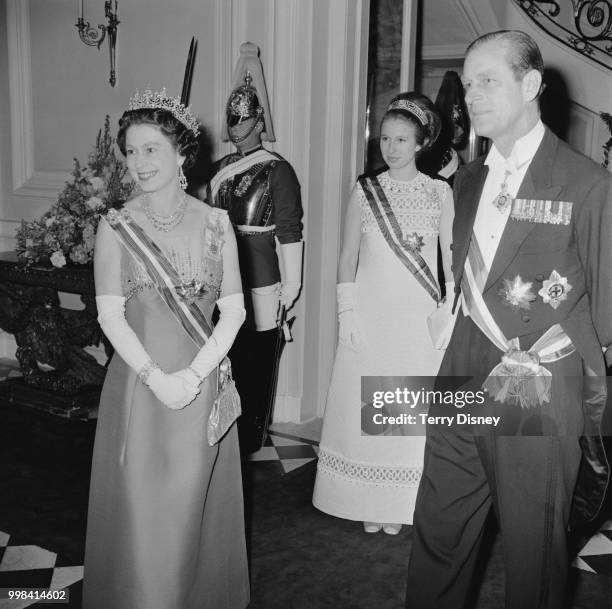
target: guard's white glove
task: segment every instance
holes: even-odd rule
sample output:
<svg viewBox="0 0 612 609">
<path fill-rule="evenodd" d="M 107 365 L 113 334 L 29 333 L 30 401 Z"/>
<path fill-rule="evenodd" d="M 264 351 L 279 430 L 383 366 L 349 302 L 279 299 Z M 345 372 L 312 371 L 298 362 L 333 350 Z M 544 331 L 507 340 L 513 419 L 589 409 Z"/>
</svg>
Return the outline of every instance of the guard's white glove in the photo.
<svg viewBox="0 0 612 609">
<path fill-rule="evenodd" d="M 299 294 L 301 286 L 301 282 L 282 282 L 281 285 L 280 294 L 279 296 L 280 304 L 286 308 L 287 310 L 290 309 L 296 300 Z"/>
<path fill-rule="evenodd" d="M 354 283 L 340 283 L 336 285 L 337 297 L 339 328 L 339 341 L 346 346 L 356 350 L 360 347 L 362 340 L 354 308 Z"/>
<path fill-rule="evenodd" d="M 101 328 L 117 352 L 130 368 L 138 374 L 151 359 L 137 336 L 127 322 L 125 315 L 125 297 L 110 295 L 96 296 L 96 303 L 98 311 L 98 321 Z M 178 376 L 165 374 L 160 368 L 155 368 L 146 379 L 146 383 L 158 399 L 168 407 L 174 408 L 178 405 L 182 408 L 194 399 L 199 390 Z"/>
<path fill-rule="evenodd" d="M 196 382 L 198 387 L 203 381 L 218 365 L 223 359 L 232 345 L 240 327 L 246 316 L 243 294 L 239 293 L 220 298 L 217 302 L 220 314 L 218 322 L 207 342 L 198 352 L 189 367 L 176 373 L 187 382 Z"/>
<path fill-rule="evenodd" d="M 293 306 L 299 294 L 301 286 L 303 250 L 303 242 L 299 241 L 294 243 L 280 244 L 281 264 L 280 263 L 281 279 L 280 304 L 288 310 Z"/>
</svg>

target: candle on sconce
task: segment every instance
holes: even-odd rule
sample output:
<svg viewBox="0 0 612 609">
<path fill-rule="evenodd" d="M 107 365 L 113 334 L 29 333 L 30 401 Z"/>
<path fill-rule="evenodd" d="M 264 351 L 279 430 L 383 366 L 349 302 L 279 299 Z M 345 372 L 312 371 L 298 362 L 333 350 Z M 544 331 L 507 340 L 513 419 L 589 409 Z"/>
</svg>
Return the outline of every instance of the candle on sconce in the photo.
<svg viewBox="0 0 612 609">
<path fill-rule="evenodd" d="M 79 0 L 80 14 L 75 25 L 78 30 L 79 37 L 82 42 L 88 46 L 95 46 L 99 49 L 106 37 L 109 43 L 110 61 L 110 76 L 109 81 L 111 86 L 115 86 L 116 82 L 115 57 L 115 49 L 117 37 L 117 27 L 120 22 L 117 18 L 118 4 L 118 0 L 114 0 L 115 13 L 112 9 L 113 0 L 105 0 L 104 5 L 104 10 L 107 21 L 107 25 L 98 25 L 97 29 L 84 20 L 84 0 Z"/>
</svg>

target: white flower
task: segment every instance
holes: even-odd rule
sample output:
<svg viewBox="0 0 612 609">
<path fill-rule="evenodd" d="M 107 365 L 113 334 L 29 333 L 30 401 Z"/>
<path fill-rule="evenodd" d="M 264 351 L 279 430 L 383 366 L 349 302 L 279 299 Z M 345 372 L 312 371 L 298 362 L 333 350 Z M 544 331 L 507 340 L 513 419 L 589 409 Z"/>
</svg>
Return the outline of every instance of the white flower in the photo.
<svg viewBox="0 0 612 609">
<path fill-rule="evenodd" d="M 51 226 L 55 223 L 56 219 L 56 217 L 55 216 L 51 216 L 45 220 L 45 224 L 47 228 Z"/>
<path fill-rule="evenodd" d="M 95 211 L 96 210 L 104 206 L 104 203 L 101 198 L 100 198 L 96 196 L 93 196 L 88 199 L 87 198 L 86 204 L 89 208 Z"/>
<path fill-rule="evenodd" d="M 94 177 L 89 178 L 89 182 L 93 189 L 97 191 L 99 191 L 103 189 L 104 185 L 104 180 L 98 176 L 94 176 Z"/>
<path fill-rule="evenodd" d="M 60 251 L 56 251 L 51 255 L 50 260 L 52 265 L 58 268 L 60 268 L 66 265 L 66 260 L 64 254 Z"/>
<path fill-rule="evenodd" d="M 89 258 L 88 253 L 82 245 L 78 245 L 71 250 L 70 256 L 71 260 L 79 264 L 84 264 L 88 262 Z"/>
</svg>

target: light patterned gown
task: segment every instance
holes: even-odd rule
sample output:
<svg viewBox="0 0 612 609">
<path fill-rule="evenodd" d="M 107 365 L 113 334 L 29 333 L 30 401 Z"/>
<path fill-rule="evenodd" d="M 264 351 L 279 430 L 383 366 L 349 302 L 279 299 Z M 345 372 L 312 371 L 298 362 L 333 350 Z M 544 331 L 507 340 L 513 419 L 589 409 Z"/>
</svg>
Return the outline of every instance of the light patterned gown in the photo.
<svg viewBox="0 0 612 609">
<path fill-rule="evenodd" d="M 361 376 L 394 376 L 381 387 L 370 386 L 369 390 L 390 388 L 408 376 L 436 376 L 444 352 L 434 349 L 427 329 L 427 318 L 437 304 L 395 255 L 383 236 L 362 190 L 358 185 L 362 222 L 358 267 L 355 280 L 355 312 L 363 342 L 357 352 L 339 342 L 326 404 L 313 502 L 318 509 L 335 516 L 353 520 L 386 523 L 411 523 L 422 469 L 426 430 L 421 426 L 410 426 L 409 436 L 386 435 L 362 435 L 361 426 Z M 393 181 L 385 171 L 377 177 L 396 216 L 405 239 L 416 234 L 423 239 L 420 254 L 437 277 L 437 247 L 442 209 L 453 204 L 448 184 L 420 174 L 410 182 Z M 452 218 L 452 209 L 445 209 L 447 217 Z M 412 380 L 419 386 L 427 382 Z M 396 412 L 410 412 L 400 408 Z"/>
<path fill-rule="evenodd" d="M 245 542 L 241 473 L 236 426 L 215 446 L 208 446 L 206 425 L 216 390 L 214 373 L 206 379 L 196 400 L 182 410 L 174 411 L 162 404 L 116 353 L 110 363 L 101 397 L 93 458 L 86 544 L 83 601 L 83 609 L 199 609 L 207 607 L 218 609 L 244 609 L 248 603 L 249 589 Z M 143 267 L 123 248 L 121 266 L 127 320 L 151 357 L 165 370 L 171 372 L 187 367 L 198 350 L 153 287 Z M 222 260 L 209 257 L 204 219 L 198 224 L 184 224 L 171 232 L 152 235 L 155 241 L 176 268 L 187 290 L 195 287 L 197 304 L 210 320 L 222 279 Z M 214 212 L 221 215 L 226 227 L 228 220 L 225 212 Z"/>
</svg>

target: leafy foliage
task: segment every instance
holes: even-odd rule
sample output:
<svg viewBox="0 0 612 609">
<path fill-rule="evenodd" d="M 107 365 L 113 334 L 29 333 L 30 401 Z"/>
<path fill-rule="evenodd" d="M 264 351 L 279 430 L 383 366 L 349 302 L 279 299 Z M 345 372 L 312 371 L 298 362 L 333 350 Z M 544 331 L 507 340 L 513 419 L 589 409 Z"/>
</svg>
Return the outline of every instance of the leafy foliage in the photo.
<svg viewBox="0 0 612 609">
<path fill-rule="evenodd" d="M 56 203 L 40 218 L 31 222 L 23 221 L 16 235 L 17 244 L 16 249 L 19 258 L 28 264 L 50 261 L 53 266 L 62 267 L 68 262 L 79 264 L 86 264 L 92 262 L 96 230 L 100 216 L 105 214 L 111 208 L 120 207 L 130 196 L 133 186 L 124 180 L 127 170 L 123 162 L 116 157 L 114 145 L 115 141 L 110 132 L 110 119 L 107 114 L 103 128 L 98 133 L 94 147 L 88 158 L 87 166 L 83 167 L 75 157 L 71 181 L 67 182 Z"/>
</svg>

